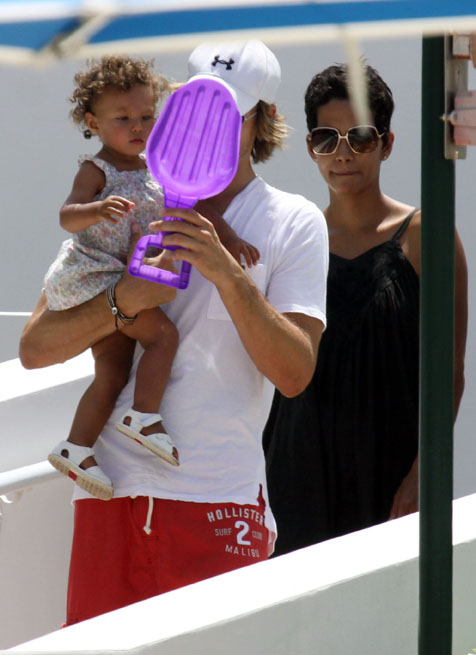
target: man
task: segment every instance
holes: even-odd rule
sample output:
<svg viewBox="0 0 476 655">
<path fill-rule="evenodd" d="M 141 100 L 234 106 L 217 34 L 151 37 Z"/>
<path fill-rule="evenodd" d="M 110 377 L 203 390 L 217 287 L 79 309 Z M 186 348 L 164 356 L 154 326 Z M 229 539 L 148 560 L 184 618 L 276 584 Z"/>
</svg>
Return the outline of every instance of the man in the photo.
<svg viewBox="0 0 476 655">
<path fill-rule="evenodd" d="M 160 303 L 179 330 L 180 343 L 161 409 L 164 423 L 181 453 L 181 467 L 171 467 L 115 430 L 114 424 L 131 402 L 135 368 L 95 449 L 99 465 L 114 482 L 115 497 L 110 501 L 97 501 L 78 489 L 75 498 L 75 528 L 70 574 L 67 623 L 69 624 L 268 557 L 275 539 L 275 524 L 268 505 L 261 435 L 270 408 L 274 384 L 286 397 L 299 394 L 313 377 L 318 345 L 325 323 L 325 298 L 328 244 L 324 218 L 316 206 L 303 198 L 273 189 L 254 173 L 252 163 L 266 161 L 285 136 L 285 125 L 274 104 L 281 72 L 276 58 L 262 42 L 252 41 L 244 43 L 202 44 L 189 58 L 189 74 L 219 76 L 233 93 L 243 119 L 238 170 L 232 182 L 222 193 L 200 204 L 200 210 L 166 208 L 160 215 L 181 218 L 163 244 L 183 247 L 161 257 L 193 264 L 189 288 L 174 295 L 170 289 L 125 275 L 116 288 L 115 306 L 127 317 Z M 115 321 L 104 293 L 81 306 L 64 312 L 49 313 L 42 297 L 22 336 L 20 357 L 26 367 L 44 366 L 72 357 L 115 329 Z M 239 236 L 256 246 L 262 255 L 257 266 L 244 270 L 221 244 L 211 223 L 201 213 L 220 212 Z M 153 229 L 167 230 L 167 223 L 158 220 Z"/>
</svg>

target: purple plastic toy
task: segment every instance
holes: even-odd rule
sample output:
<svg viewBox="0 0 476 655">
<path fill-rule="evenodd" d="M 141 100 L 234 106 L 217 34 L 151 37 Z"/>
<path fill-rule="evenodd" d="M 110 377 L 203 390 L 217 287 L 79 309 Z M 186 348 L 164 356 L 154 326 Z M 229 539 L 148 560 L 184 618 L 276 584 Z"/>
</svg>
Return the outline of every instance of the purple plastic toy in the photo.
<svg viewBox="0 0 476 655">
<path fill-rule="evenodd" d="M 234 177 L 238 164 L 241 129 L 241 117 L 232 94 L 224 84 L 212 78 L 203 78 L 190 81 L 170 96 L 150 134 L 146 147 L 146 158 L 149 170 L 164 190 L 165 207 L 193 207 L 199 199 L 213 196 L 225 189 Z M 138 242 L 129 265 L 129 271 L 132 275 L 181 289 L 188 287 L 191 265 L 183 261 L 180 273 L 176 273 L 144 264 L 143 259 L 149 246 L 158 246 L 173 250 L 178 246 L 162 246 L 162 233 L 142 237 Z M 165 220 L 182 220 L 166 216 Z"/>
</svg>

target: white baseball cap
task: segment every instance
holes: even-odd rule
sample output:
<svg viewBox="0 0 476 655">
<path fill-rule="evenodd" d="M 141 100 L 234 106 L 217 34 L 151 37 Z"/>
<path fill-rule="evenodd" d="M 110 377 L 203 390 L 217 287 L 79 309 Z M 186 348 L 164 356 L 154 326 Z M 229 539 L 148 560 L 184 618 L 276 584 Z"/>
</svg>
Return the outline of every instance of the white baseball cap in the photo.
<svg viewBox="0 0 476 655">
<path fill-rule="evenodd" d="M 191 54 L 188 61 L 189 80 L 209 77 L 218 78 L 230 89 L 236 101 L 241 115 L 245 114 L 261 100 L 270 104 L 274 103 L 281 79 L 281 72 L 279 64 L 275 56 L 263 42 L 253 40 L 244 42 L 215 43 L 211 42 L 199 45 Z"/>
</svg>

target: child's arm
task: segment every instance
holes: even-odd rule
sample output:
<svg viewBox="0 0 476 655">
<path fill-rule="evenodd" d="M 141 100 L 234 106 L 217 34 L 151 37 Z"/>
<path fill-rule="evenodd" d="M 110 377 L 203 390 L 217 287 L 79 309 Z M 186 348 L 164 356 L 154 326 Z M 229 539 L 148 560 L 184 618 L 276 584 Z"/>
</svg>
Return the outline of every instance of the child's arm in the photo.
<svg viewBox="0 0 476 655">
<path fill-rule="evenodd" d="M 237 262 L 241 265 L 241 257 L 243 256 L 248 267 L 255 265 L 260 260 L 260 252 L 256 247 L 239 237 L 220 214 L 213 209 L 206 201 L 200 201 L 197 205 L 201 213 L 208 218 L 213 225 L 221 242 L 232 255 Z"/>
<path fill-rule="evenodd" d="M 94 201 L 95 196 L 105 187 L 105 177 L 103 172 L 91 162 L 85 161 L 80 167 L 74 180 L 72 189 L 60 211 L 60 225 L 70 233 L 76 233 L 100 221 L 105 220 L 116 224 L 134 207 L 134 203 L 119 196 L 110 196 L 101 201 Z"/>
</svg>

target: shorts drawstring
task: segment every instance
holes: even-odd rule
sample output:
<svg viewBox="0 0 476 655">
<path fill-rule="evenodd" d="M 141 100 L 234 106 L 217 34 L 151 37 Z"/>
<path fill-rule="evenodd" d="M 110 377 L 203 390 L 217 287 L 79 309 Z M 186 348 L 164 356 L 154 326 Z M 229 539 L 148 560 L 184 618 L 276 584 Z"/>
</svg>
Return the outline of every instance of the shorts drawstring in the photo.
<svg viewBox="0 0 476 655">
<path fill-rule="evenodd" d="M 151 527 L 150 527 L 153 509 L 154 502 L 154 498 L 150 496 L 148 498 L 148 510 L 145 524 L 143 527 L 144 532 L 148 535 L 152 534 L 151 533 Z"/>
</svg>

